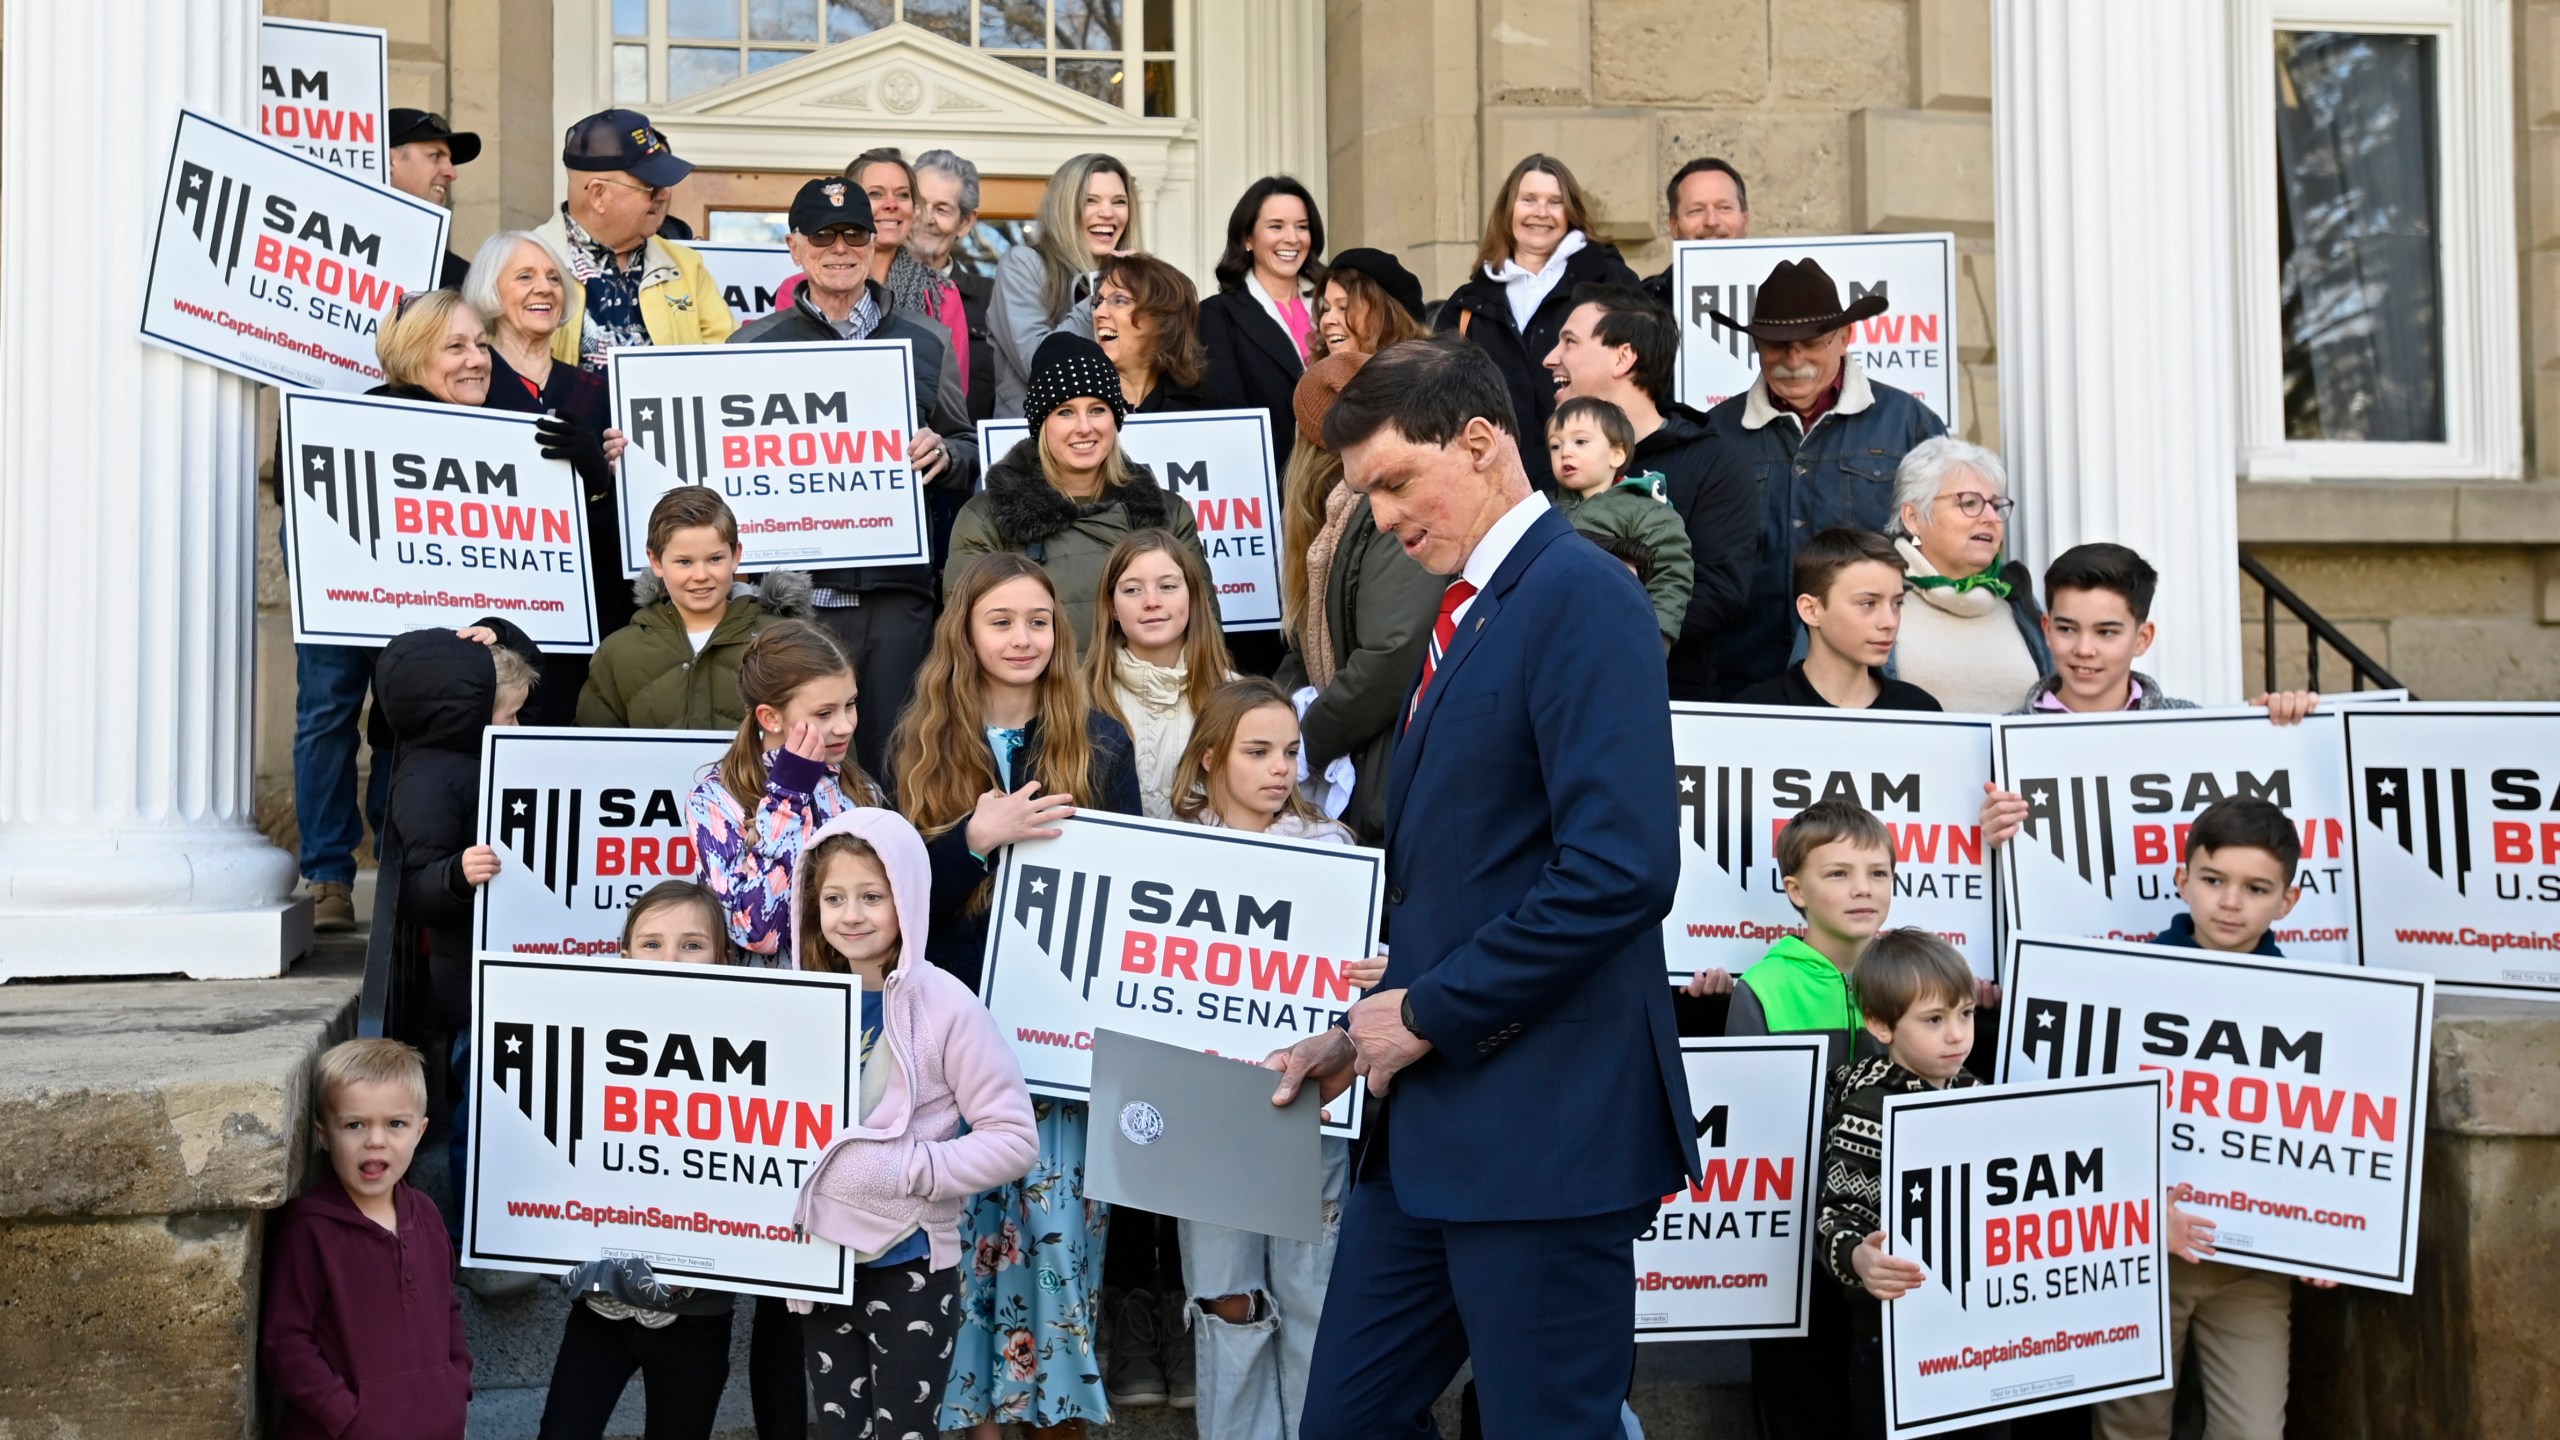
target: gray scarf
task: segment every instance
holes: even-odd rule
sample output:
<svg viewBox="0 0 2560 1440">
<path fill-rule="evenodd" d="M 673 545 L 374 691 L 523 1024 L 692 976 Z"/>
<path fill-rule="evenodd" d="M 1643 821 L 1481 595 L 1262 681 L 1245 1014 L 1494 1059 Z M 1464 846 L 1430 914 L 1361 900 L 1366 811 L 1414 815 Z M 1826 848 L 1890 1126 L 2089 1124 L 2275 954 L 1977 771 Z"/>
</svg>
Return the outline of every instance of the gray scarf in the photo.
<svg viewBox="0 0 2560 1440">
<path fill-rule="evenodd" d="M 949 283 L 903 248 L 895 256 L 885 278 L 892 309 L 937 319 L 942 302 L 942 290 Z"/>
</svg>

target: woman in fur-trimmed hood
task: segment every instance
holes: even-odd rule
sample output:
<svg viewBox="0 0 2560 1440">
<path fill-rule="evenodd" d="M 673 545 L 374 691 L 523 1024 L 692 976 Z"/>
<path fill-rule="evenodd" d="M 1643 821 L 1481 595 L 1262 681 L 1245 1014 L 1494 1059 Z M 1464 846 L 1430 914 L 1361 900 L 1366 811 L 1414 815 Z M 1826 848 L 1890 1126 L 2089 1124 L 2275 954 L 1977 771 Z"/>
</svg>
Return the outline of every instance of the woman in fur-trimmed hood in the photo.
<svg viewBox="0 0 2560 1440">
<path fill-rule="evenodd" d="M 1040 344 L 1025 402 L 1025 417 L 1035 431 L 987 469 L 984 490 L 966 503 L 954 522 L 944 580 L 946 600 L 951 581 L 978 555 L 1000 552 L 1020 553 L 1045 567 L 1082 648 L 1090 644 L 1097 596 L 1107 558 L 1120 539 L 1132 531 L 1154 528 L 1168 531 L 1196 550 L 1201 546 L 1190 505 L 1159 487 L 1151 470 L 1128 459 L 1118 440 L 1128 409 L 1114 366 L 1094 341 L 1058 332 Z"/>
<path fill-rule="evenodd" d="M 737 730 L 747 711 L 738 684 L 739 665 L 750 641 L 768 625 L 780 619 L 811 616 L 811 577 L 797 571 L 777 571 L 736 586 L 718 623 L 697 653 L 683 620 L 656 574 L 643 573 L 631 587 L 638 609 L 630 625 L 608 637 L 596 653 L 576 708 L 581 726 L 650 729 Z"/>
</svg>

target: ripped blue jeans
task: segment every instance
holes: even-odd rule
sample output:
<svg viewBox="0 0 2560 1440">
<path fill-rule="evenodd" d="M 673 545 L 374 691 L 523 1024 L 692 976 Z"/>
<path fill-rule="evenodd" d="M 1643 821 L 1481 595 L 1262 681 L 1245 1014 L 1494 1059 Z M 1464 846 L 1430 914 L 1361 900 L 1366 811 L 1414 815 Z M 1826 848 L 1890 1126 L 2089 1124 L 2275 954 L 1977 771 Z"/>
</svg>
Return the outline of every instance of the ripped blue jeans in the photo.
<svg viewBox="0 0 2560 1440">
<path fill-rule="evenodd" d="M 1320 1142 L 1324 1184 L 1322 1238 L 1315 1245 L 1188 1220 L 1180 1222 L 1183 1277 L 1190 1299 L 1184 1318 L 1193 1332 L 1197 1390 L 1196 1427 L 1200 1440 L 1295 1440 L 1306 1397 L 1310 1360 L 1334 1257 L 1348 1166 L 1348 1141 L 1328 1136 Z M 1252 1298 L 1251 1319 L 1239 1325 L 1209 1311 L 1204 1303 L 1233 1294 Z"/>
</svg>

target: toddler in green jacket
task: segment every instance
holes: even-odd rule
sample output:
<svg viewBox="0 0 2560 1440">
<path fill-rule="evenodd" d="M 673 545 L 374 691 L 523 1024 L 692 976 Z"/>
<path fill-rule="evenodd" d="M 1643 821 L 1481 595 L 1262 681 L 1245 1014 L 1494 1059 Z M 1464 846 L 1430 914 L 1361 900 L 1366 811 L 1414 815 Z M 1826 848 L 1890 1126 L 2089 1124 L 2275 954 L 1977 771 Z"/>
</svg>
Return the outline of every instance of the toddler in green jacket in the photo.
<svg viewBox="0 0 2560 1440">
<path fill-rule="evenodd" d="M 1548 426 L 1548 447 L 1557 487 L 1552 500 L 1578 531 L 1596 540 L 1620 539 L 1636 541 L 1653 559 L 1643 579 L 1667 648 L 1678 637 L 1693 588 L 1693 554 L 1682 518 L 1668 505 L 1659 473 L 1626 474 L 1636 441 L 1630 420 L 1616 403 L 1579 396 L 1560 403 Z"/>
<path fill-rule="evenodd" d="M 651 729 L 736 730 L 747 713 L 736 676 L 748 642 L 775 620 L 808 615 L 809 580 L 798 572 L 774 572 L 753 592 L 735 584 L 742 551 L 735 516 L 715 490 L 687 484 L 665 491 L 652 509 L 645 541 L 651 570 L 634 588 L 641 607 L 630 624 L 605 639 L 595 655 L 576 715 L 582 726 Z"/>
</svg>

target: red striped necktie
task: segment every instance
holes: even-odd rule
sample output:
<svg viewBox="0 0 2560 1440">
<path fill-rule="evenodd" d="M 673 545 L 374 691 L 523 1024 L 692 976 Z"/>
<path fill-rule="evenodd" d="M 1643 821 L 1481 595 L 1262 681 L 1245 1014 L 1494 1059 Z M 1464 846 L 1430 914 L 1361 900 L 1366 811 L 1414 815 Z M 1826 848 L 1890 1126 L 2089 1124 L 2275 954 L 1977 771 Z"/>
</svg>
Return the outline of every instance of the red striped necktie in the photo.
<svg viewBox="0 0 2560 1440">
<path fill-rule="evenodd" d="M 1425 658 L 1420 680 L 1405 720 L 1409 725 L 1430 685 L 1439 663 L 1454 639 L 1457 613 L 1477 592 L 1476 586 L 1462 578 L 1450 584 L 1445 591 Z"/>
</svg>

